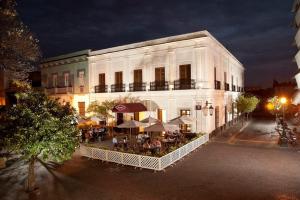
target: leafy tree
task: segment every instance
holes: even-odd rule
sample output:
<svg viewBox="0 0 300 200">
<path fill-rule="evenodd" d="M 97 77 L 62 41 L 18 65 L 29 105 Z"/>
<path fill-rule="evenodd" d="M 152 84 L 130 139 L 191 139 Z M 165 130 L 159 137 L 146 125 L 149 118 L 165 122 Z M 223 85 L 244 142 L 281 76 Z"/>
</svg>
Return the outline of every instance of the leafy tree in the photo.
<svg viewBox="0 0 300 200">
<path fill-rule="evenodd" d="M 28 171 L 28 177 L 26 183 L 26 189 L 31 192 L 35 187 L 35 177 L 34 166 L 36 161 L 40 160 L 44 162 L 50 161 L 61 162 L 70 158 L 78 144 L 77 136 L 78 132 L 75 122 L 76 118 L 74 109 L 68 104 L 62 105 L 56 100 L 51 99 L 44 94 L 38 92 L 30 91 L 26 93 L 17 93 L 17 104 L 8 108 L 3 119 L 1 120 L 5 121 L 5 125 L 1 128 L 0 132 L 2 136 L 4 146 L 6 149 L 22 155 L 25 160 L 29 162 Z"/>
<path fill-rule="evenodd" d="M 268 109 L 271 113 L 272 114 L 277 115 L 280 111 L 282 107 L 282 103 L 281 103 L 279 98 L 278 96 L 274 96 L 274 97 L 268 99 L 268 105 L 267 103 Z"/>
<path fill-rule="evenodd" d="M 35 70 L 35 65 L 41 56 L 40 49 L 38 43 L 38 41 L 30 31 L 27 26 L 22 23 L 15 8 L 16 4 L 15 0 L 0 0 L 0 65 L 0 69 L 4 70 L 9 73 L 9 78 L 11 79 L 26 80 L 28 76 L 28 72 Z"/>
<path fill-rule="evenodd" d="M 88 107 L 87 110 L 87 112 L 92 113 L 92 114 L 106 119 L 106 122 L 108 122 L 108 119 L 113 117 L 111 111 L 116 104 L 117 103 L 113 100 L 107 100 L 100 103 L 97 101 L 92 102 Z"/>
<path fill-rule="evenodd" d="M 253 112 L 257 106 L 260 101 L 257 97 L 254 96 L 240 95 L 236 101 L 236 104 L 238 112 L 242 114 L 246 114 L 247 118 L 248 118 L 249 113 Z"/>
</svg>

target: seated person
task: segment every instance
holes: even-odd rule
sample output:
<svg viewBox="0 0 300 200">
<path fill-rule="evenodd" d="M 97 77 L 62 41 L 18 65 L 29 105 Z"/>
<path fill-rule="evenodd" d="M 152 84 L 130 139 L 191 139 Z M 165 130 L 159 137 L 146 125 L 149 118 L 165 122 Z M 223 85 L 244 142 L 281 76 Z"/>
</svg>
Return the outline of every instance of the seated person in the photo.
<svg viewBox="0 0 300 200">
<path fill-rule="evenodd" d="M 127 141 L 128 143 L 127 137 L 124 137 L 123 140 L 123 144 L 125 149 L 129 148 L 128 147 Z"/>
<path fill-rule="evenodd" d="M 144 144 L 143 143 L 143 148 L 146 149 L 150 149 L 151 147 L 150 142 L 149 144 L 149 140 L 146 140 Z"/>
<path fill-rule="evenodd" d="M 137 137 L 137 143 L 141 144 L 141 142 L 142 144 L 144 139 L 143 138 L 143 134 L 138 134 Z"/>
<path fill-rule="evenodd" d="M 118 142 L 116 136 L 114 136 L 112 140 L 113 146 L 113 148 L 117 148 L 118 144 Z"/>
</svg>

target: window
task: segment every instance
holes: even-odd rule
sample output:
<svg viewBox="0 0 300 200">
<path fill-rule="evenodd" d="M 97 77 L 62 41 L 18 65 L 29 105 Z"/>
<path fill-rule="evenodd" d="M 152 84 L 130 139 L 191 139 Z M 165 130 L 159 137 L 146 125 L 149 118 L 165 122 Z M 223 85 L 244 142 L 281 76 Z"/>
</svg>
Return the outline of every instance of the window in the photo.
<svg viewBox="0 0 300 200">
<path fill-rule="evenodd" d="M 234 85 L 234 78 L 232 74 L 231 79 L 231 84 Z"/>
<path fill-rule="evenodd" d="M 227 83 L 227 72 L 224 72 L 224 82 Z"/>
<path fill-rule="evenodd" d="M 123 84 L 122 72 L 115 72 L 115 84 L 119 84 L 117 85 Z"/>
<path fill-rule="evenodd" d="M 180 128 L 182 132 L 190 132 L 191 130 L 191 125 L 189 124 L 184 124 L 180 125 Z M 180 110 L 180 116 L 186 115 L 189 116 L 191 115 L 191 113 L 190 109 L 184 109 Z"/>
<path fill-rule="evenodd" d="M 158 67 L 160 68 L 155 68 L 155 81 L 158 82 L 165 82 L 165 68 L 163 67 Z"/>
<path fill-rule="evenodd" d="M 80 117 L 81 116 L 85 116 L 85 102 L 78 102 L 78 108 Z"/>
<path fill-rule="evenodd" d="M 69 73 L 64 73 L 64 86 L 66 87 L 70 86 L 69 75 Z"/>
<path fill-rule="evenodd" d="M 84 70 L 81 70 L 79 71 L 78 72 L 79 86 L 84 86 L 84 82 L 85 72 Z"/>
<path fill-rule="evenodd" d="M 58 83 L 58 77 L 57 79 L 58 75 L 57 74 L 53 74 L 52 77 L 52 85 L 53 87 L 57 87 Z"/>
<path fill-rule="evenodd" d="M 190 80 L 191 78 L 191 65 L 189 64 L 187 65 L 180 65 L 179 68 L 179 79 L 185 79 Z"/>
<path fill-rule="evenodd" d="M 105 86 L 105 73 L 101 73 L 100 75 L 99 73 L 99 85 L 103 86 L 104 84 Z"/>
<path fill-rule="evenodd" d="M 143 82 L 142 79 L 142 69 L 137 69 L 139 70 L 134 70 L 134 83 L 142 83 Z"/>
</svg>

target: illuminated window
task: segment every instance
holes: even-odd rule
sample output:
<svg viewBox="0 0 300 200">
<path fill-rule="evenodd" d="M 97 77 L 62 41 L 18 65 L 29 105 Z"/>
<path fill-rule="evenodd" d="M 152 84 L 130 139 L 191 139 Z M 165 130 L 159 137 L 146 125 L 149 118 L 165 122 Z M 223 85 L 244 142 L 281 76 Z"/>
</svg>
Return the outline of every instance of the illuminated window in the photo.
<svg viewBox="0 0 300 200">
<path fill-rule="evenodd" d="M 184 124 L 180 125 L 180 128 L 182 132 L 190 132 L 191 130 L 191 125 L 189 124 Z M 191 113 L 190 109 L 184 109 L 180 110 L 180 116 L 186 115 L 189 116 L 191 115 Z"/>
</svg>

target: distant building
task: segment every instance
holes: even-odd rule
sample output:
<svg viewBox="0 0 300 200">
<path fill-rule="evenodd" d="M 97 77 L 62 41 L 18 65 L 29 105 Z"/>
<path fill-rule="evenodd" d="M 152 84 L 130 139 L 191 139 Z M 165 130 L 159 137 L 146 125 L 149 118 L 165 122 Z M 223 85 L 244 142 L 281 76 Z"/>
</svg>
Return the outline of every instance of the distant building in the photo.
<svg viewBox="0 0 300 200">
<path fill-rule="evenodd" d="M 244 89 L 244 67 L 232 54 L 207 31 L 202 31 L 193 33 L 158 39 L 95 51 L 86 50 L 56 57 L 45 60 L 41 66 L 42 74 L 42 83 L 48 94 L 54 97 L 60 97 L 62 102 L 70 102 L 82 116 L 91 102 L 96 101 L 102 102 L 106 100 L 116 99 L 121 96 L 127 96 L 138 97 L 147 104 L 148 112 L 133 115 L 136 120 L 140 120 L 150 115 L 163 121 L 167 121 L 181 115 L 190 115 L 197 119 L 192 125 L 184 128 L 194 132 L 211 132 L 229 122 L 236 116 L 232 106 L 233 102 Z M 205 111 L 210 106 L 213 110 L 208 116 Z"/>
<path fill-rule="evenodd" d="M 16 88 L 13 88 L 10 83 L 9 76 L 9 74 L 3 70 L 0 70 L 0 106 L 2 106 L 10 104 L 15 104 L 16 102 L 15 94 L 16 92 Z M 41 75 L 40 71 L 33 71 L 35 72 L 30 72 L 29 75 L 28 80 L 31 85 L 34 89 L 41 89 Z"/>
</svg>

